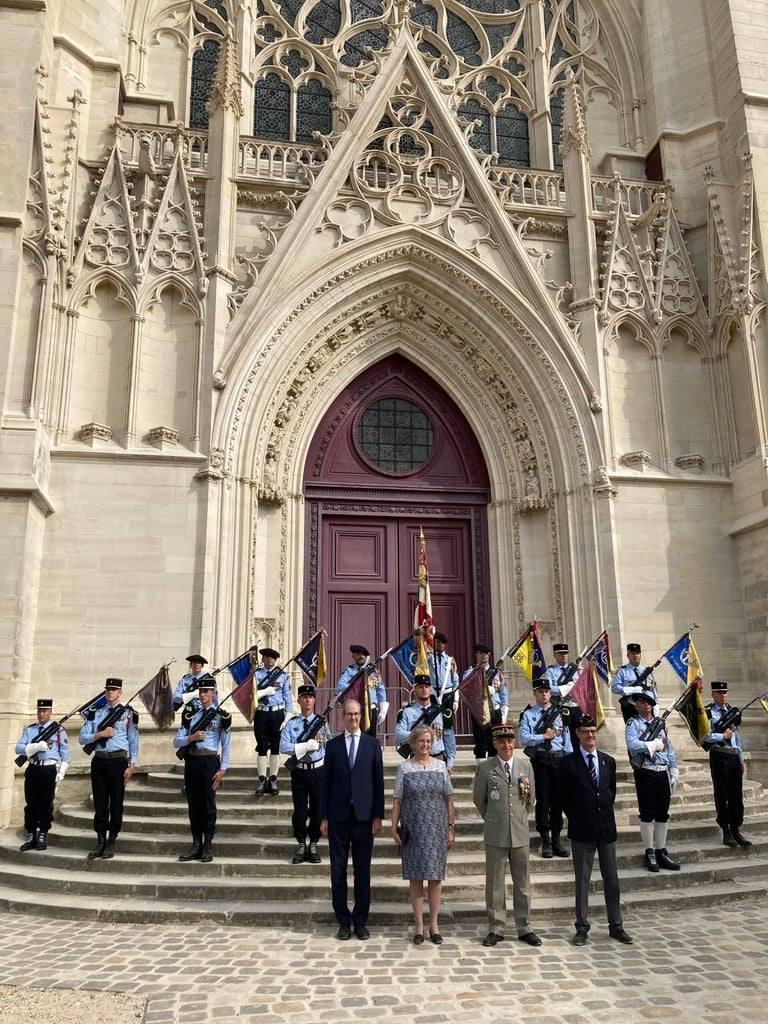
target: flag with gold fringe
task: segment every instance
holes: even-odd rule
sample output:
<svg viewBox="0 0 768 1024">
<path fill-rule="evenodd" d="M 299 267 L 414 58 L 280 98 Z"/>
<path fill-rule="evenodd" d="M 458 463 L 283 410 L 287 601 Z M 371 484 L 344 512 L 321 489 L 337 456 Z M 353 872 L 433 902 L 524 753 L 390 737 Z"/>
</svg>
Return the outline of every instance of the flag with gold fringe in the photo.
<svg viewBox="0 0 768 1024">
<path fill-rule="evenodd" d="M 427 562 L 426 543 L 423 530 L 420 526 L 419 531 L 418 582 L 418 592 L 417 603 L 414 616 L 414 629 L 420 631 L 427 645 L 433 647 L 433 639 L 434 629 Z"/>
<path fill-rule="evenodd" d="M 523 639 L 519 640 L 515 651 L 510 656 L 511 659 L 523 673 L 528 681 L 531 682 L 533 678 L 534 652 L 533 629 L 531 625 Z"/>
<path fill-rule="evenodd" d="M 492 710 L 485 669 L 482 665 L 477 665 L 472 671 L 459 685 L 459 691 L 474 720 L 482 727 L 488 726 L 491 722 Z"/>
<path fill-rule="evenodd" d="M 704 737 L 709 731 L 709 724 L 704 706 L 701 688 L 693 683 L 688 685 L 684 693 L 674 706 L 685 722 L 694 741 L 700 746 Z"/>
<path fill-rule="evenodd" d="M 139 696 L 158 729 L 162 730 L 170 727 L 174 722 L 175 715 L 172 700 L 172 687 L 167 664 L 161 667 L 140 692 Z"/>
<path fill-rule="evenodd" d="M 365 733 L 371 728 L 371 712 L 368 682 L 369 675 L 375 671 L 375 666 L 369 662 L 360 669 L 344 692 L 342 699 L 343 703 L 353 699 L 359 703 L 361 710 L 361 728 Z"/>
<path fill-rule="evenodd" d="M 575 682 L 568 692 L 568 699 L 576 702 L 583 713 L 592 717 L 596 723 L 597 727 L 601 728 L 605 722 L 605 716 L 599 690 L 598 674 L 595 664 L 590 660 L 582 670 Z"/>
<path fill-rule="evenodd" d="M 324 631 L 320 630 L 306 643 L 294 658 L 295 662 L 315 687 L 321 687 L 326 677 L 326 659 L 325 654 Z"/>
</svg>

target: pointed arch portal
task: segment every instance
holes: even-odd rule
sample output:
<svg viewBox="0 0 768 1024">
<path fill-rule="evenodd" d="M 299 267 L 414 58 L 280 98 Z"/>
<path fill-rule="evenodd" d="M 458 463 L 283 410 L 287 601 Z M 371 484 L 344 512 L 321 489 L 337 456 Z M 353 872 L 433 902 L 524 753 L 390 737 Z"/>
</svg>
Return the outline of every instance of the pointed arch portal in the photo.
<svg viewBox="0 0 768 1024">
<path fill-rule="evenodd" d="M 489 480 L 481 450 L 466 419 L 435 380 L 402 356 L 394 355 L 368 369 L 343 390 L 325 414 L 310 445 L 303 475 L 306 504 L 305 634 L 323 625 L 329 632 L 330 675 L 333 679 L 346 663 L 349 643 L 360 642 L 377 654 L 411 632 L 418 584 L 418 534 L 423 525 L 427 543 L 433 611 L 436 626 L 450 637 L 450 649 L 460 666 L 467 665 L 472 643 L 478 636 L 492 643 L 486 507 L 489 499 Z M 392 665 L 382 669 L 392 697 L 404 682 Z"/>
</svg>

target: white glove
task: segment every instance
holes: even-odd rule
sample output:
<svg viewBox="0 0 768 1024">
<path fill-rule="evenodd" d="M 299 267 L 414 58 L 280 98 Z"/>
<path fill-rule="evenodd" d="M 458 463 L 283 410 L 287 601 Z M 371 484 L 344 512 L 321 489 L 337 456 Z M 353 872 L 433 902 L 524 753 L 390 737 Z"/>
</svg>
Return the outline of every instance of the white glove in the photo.
<svg viewBox="0 0 768 1024">
<path fill-rule="evenodd" d="M 68 762 L 61 761 L 58 766 L 56 774 L 55 783 L 56 787 L 58 787 L 62 781 L 67 771 L 68 767 Z"/>
<path fill-rule="evenodd" d="M 507 719 L 508 710 L 508 706 L 502 705 L 500 709 L 501 713 L 501 719 L 502 723 L 506 723 Z"/>
<path fill-rule="evenodd" d="M 39 752 L 47 752 L 49 749 L 49 744 L 45 741 L 40 741 L 26 744 L 25 752 L 28 759 L 29 759 Z"/>
<path fill-rule="evenodd" d="M 386 717 L 387 713 L 389 709 L 389 701 L 382 701 L 379 706 L 378 721 L 379 723 L 383 723 Z"/>
<path fill-rule="evenodd" d="M 295 756 L 299 759 L 303 758 L 308 753 L 318 751 L 320 746 L 317 740 L 311 739 L 305 742 L 295 743 Z"/>
<path fill-rule="evenodd" d="M 655 753 L 663 751 L 664 747 L 664 742 L 660 737 L 655 740 L 651 741 L 645 743 L 649 757 L 653 757 Z"/>
<path fill-rule="evenodd" d="M 679 780 L 679 768 L 670 769 L 670 787 L 673 792 Z"/>
<path fill-rule="evenodd" d="M 183 706 L 186 706 L 187 704 L 198 696 L 198 692 L 196 689 L 192 689 L 183 693 L 181 697 Z"/>
<path fill-rule="evenodd" d="M 273 695 L 275 694 L 276 690 L 274 687 L 265 687 L 267 688 L 257 690 L 257 696 L 259 700 Z"/>
</svg>

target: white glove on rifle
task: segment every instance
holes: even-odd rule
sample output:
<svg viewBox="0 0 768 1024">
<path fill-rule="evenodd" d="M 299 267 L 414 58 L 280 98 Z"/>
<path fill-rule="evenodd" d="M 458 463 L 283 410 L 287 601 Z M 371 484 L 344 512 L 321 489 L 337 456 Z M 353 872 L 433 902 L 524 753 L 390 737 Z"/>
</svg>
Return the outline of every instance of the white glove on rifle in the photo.
<svg viewBox="0 0 768 1024">
<path fill-rule="evenodd" d="M 267 697 L 274 695 L 277 690 L 273 687 L 270 686 L 263 689 L 257 689 L 257 698 L 260 700 Z"/>
<path fill-rule="evenodd" d="M 303 758 L 308 753 L 318 751 L 320 746 L 317 740 L 311 739 L 305 742 L 300 742 L 295 744 L 295 756 L 299 759 Z"/>
<path fill-rule="evenodd" d="M 655 753 L 664 751 L 664 742 L 660 737 L 655 740 L 651 741 L 645 743 L 649 757 L 653 757 Z"/>
<path fill-rule="evenodd" d="M 501 719 L 502 723 L 506 723 L 507 719 L 508 710 L 508 706 L 502 705 L 500 709 L 501 713 Z"/>
<path fill-rule="evenodd" d="M 183 706 L 185 706 L 199 695 L 197 689 L 193 689 L 184 692 L 181 697 Z"/>
<path fill-rule="evenodd" d="M 55 786 L 58 787 L 62 781 L 67 771 L 68 767 L 68 762 L 61 761 L 58 766 L 55 779 Z"/>
<path fill-rule="evenodd" d="M 45 741 L 40 741 L 36 742 L 32 742 L 27 744 L 25 748 L 25 753 L 28 759 L 30 759 L 39 752 L 47 752 L 49 749 L 49 744 Z"/>
<path fill-rule="evenodd" d="M 379 706 L 378 721 L 379 723 L 383 723 L 385 719 L 389 709 L 389 701 L 382 701 Z"/>
</svg>

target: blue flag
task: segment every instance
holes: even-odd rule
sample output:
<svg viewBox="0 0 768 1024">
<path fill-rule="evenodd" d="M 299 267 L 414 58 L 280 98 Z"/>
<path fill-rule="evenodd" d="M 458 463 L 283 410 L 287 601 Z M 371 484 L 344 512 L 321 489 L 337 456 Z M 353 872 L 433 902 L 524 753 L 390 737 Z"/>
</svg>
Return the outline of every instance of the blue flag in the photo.
<svg viewBox="0 0 768 1024">
<path fill-rule="evenodd" d="M 106 694 L 102 692 L 100 695 L 96 696 L 88 708 L 80 712 L 81 716 L 84 720 L 87 720 L 87 715 L 92 711 L 97 711 L 103 708 L 107 705 L 107 699 Z"/>
<path fill-rule="evenodd" d="M 412 685 L 418 656 L 418 651 L 413 637 L 409 636 L 406 640 L 402 642 L 399 646 L 390 652 L 390 655 L 399 669 L 410 685 Z"/>
<path fill-rule="evenodd" d="M 545 677 L 546 673 L 546 660 L 541 645 L 538 633 L 538 629 L 532 629 L 532 636 L 533 647 L 532 654 L 532 682 L 535 682 Z"/>
<path fill-rule="evenodd" d="M 684 685 L 688 685 L 688 667 L 690 640 L 690 636 L 687 632 L 673 647 L 668 650 L 664 656 L 680 678 Z"/>
<path fill-rule="evenodd" d="M 253 671 L 253 665 L 250 651 L 246 653 L 235 662 L 229 666 L 229 670 L 237 686 L 246 681 Z"/>
</svg>

